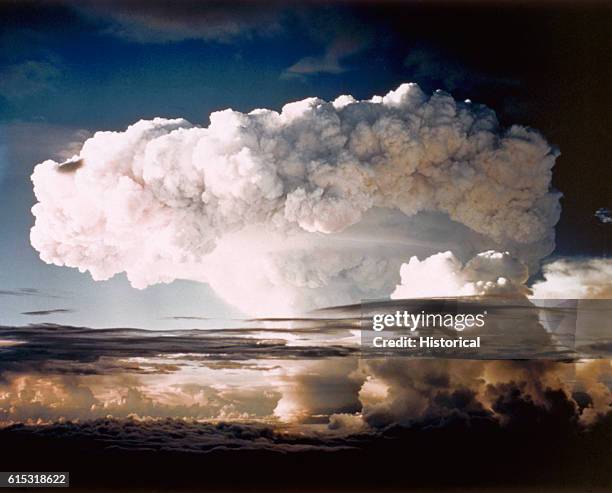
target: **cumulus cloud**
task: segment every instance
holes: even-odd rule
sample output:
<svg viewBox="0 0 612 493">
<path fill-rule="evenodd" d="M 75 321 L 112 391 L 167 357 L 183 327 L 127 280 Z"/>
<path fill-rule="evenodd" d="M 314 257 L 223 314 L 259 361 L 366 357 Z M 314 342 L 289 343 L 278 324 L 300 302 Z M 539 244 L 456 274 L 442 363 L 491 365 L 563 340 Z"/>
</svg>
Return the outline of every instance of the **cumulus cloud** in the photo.
<svg viewBox="0 0 612 493">
<path fill-rule="evenodd" d="M 292 346 L 257 337 L 239 337 L 237 331 L 171 331 L 163 332 L 120 329 L 101 330 L 44 325 L 15 328 L 0 328 L 0 342 L 9 342 L 0 355 L 0 428 L 13 423 L 46 423 L 65 420 L 88 420 L 106 417 L 127 418 L 133 414 L 150 421 L 168 417 L 184 420 L 255 420 L 281 427 L 292 426 L 306 433 L 312 424 L 327 424 L 327 431 L 335 436 L 377 432 L 393 425 L 412 426 L 455 419 L 470 421 L 485 419 L 505 427 L 516 423 L 594 426 L 611 413 L 611 368 L 608 351 L 601 360 L 588 360 L 589 356 L 570 362 L 568 358 L 555 361 L 545 354 L 544 359 L 492 360 L 428 359 L 391 356 L 382 358 L 371 354 L 340 349 L 335 342 L 330 351 L 314 344 L 315 333 L 305 345 Z M 519 332 L 519 344 L 525 340 L 514 319 L 509 331 Z M 564 413 L 557 418 L 549 416 L 559 404 Z"/>
<path fill-rule="evenodd" d="M 491 361 L 413 360 L 402 358 L 387 358 L 365 361 L 363 370 L 369 379 L 360 392 L 363 420 L 371 427 L 380 428 L 395 424 L 410 425 L 419 422 L 459 415 L 467 419 L 490 416 L 504 426 L 514 422 L 535 420 L 534 413 L 549 413 L 560 400 L 568 413 L 559 420 L 570 426 L 575 421 L 588 426 L 610 412 L 610 391 L 607 382 L 612 374 L 609 360 L 584 362 L 576 365 L 550 361 Z M 576 392 L 584 392 L 588 397 L 588 403 L 579 405 L 574 398 Z M 342 421 L 335 419 L 329 422 L 335 429 L 342 425 Z M 348 426 L 355 427 L 354 423 L 348 422 Z"/>
<path fill-rule="evenodd" d="M 544 279 L 533 284 L 533 297 L 541 299 L 552 298 L 562 299 L 571 298 L 612 299 L 612 259 L 602 258 L 561 258 L 545 264 L 542 268 Z"/>
<path fill-rule="evenodd" d="M 353 358 L 330 358 L 322 361 L 305 364 L 298 371 L 288 375 L 282 388 L 283 394 L 276 407 L 274 413 L 282 420 L 295 422 L 316 421 L 318 417 L 327 423 L 330 414 L 341 413 L 354 413 L 360 410 L 360 404 L 358 395 L 365 377 L 358 367 L 358 361 Z"/>
<path fill-rule="evenodd" d="M 510 295 L 519 296 L 527 294 L 528 290 L 525 286 L 528 276 L 528 271 L 526 266 L 506 252 L 502 253 L 493 251 L 482 252 L 472 259 L 464 266 L 451 251 L 447 251 L 429 257 L 421 262 L 416 256 L 412 257 L 408 263 L 403 264 L 400 270 L 401 282 L 391 295 L 392 299 L 427 297 L 460 296 L 491 295 Z"/>
<path fill-rule="evenodd" d="M 88 270 L 95 280 L 104 280 L 125 271 L 132 285 L 139 288 L 180 278 L 208 282 L 222 298 L 249 313 L 270 315 L 388 295 L 398 283 L 399 266 L 413 255 L 424 257 L 449 249 L 461 262 L 490 249 L 504 251 L 532 269 L 554 247 L 554 227 L 559 215 L 558 194 L 550 191 L 551 170 L 558 154 L 537 131 L 518 126 L 500 129 L 493 112 L 482 106 L 458 102 L 442 91 L 427 97 L 416 84 L 405 84 L 383 96 L 361 101 L 345 95 L 330 103 L 315 97 L 285 105 L 280 112 L 260 108 L 247 114 L 229 110 L 212 113 L 209 127 L 198 127 L 183 119 L 139 121 L 123 132 L 98 132 L 85 142 L 77 156 L 83 164 L 72 172 L 58 173 L 58 163 L 49 159 L 37 166 L 32 176 L 36 197 L 31 242 L 45 262 Z M 498 262 L 481 258 L 473 262 Z M 511 262 L 505 255 L 500 264 Z"/>
<path fill-rule="evenodd" d="M 121 418 L 132 416 L 151 419 L 168 418 L 244 420 L 262 419 L 271 416 L 280 396 L 278 392 L 268 388 L 239 388 L 221 389 L 208 385 L 199 385 L 194 383 L 168 384 L 160 372 L 154 380 L 144 381 L 131 374 L 92 376 L 41 374 L 15 374 L 0 384 L 0 428 L 8 424 L 22 422 L 30 423 L 51 422 L 64 419 L 77 420 L 95 419 L 110 416 Z"/>
<path fill-rule="evenodd" d="M 494 296 L 487 308 L 490 316 L 481 335 L 494 335 L 495 343 L 487 345 L 486 354 L 495 354 L 499 357 L 546 354 L 561 357 L 590 357 L 605 356 L 610 343 L 610 330 L 611 304 L 604 300 L 612 299 L 612 263 L 606 259 L 560 259 L 543 265 L 544 280 L 534 283 L 531 288 L 527 286 L 529 272 L 524 264 L 507 253 L 489 251 L 478 254 L 465 264 L 458 260 L 452 252 L 448 251 L 428 257 L 421 261 L 415 256 L 400 268 L 401 282 L 390 297 L 397 300 L 432 297 L 447 299 L 451 297 Z M 499 300 L 501 304 L 496 307 L 494 300 Z M 481 302 L 487 306 L 486 299 Z"/>
</svg>

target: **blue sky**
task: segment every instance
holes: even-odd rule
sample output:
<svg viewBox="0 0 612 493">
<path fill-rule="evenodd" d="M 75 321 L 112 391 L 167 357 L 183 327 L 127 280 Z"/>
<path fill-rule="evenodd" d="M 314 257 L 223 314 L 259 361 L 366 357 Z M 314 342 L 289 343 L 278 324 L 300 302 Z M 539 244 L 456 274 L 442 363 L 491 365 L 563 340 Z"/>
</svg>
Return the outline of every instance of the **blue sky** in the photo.
<svg viewBox="0 0 612 493">
<path fill-rule="evenodd" d="M 368 95 L 369 83 L 363 79 L 352 85 L 351 69 L 341 73 L 288 76 L 286 70 L 306 55 L 324 53 L 328 40 L 304 38 L 288 25 L 272 33 L 263 32 L 266 26 L 255 26 L 255 32 L 236 33 L 229 38 L 208 38 L 205 29 L 197 39 L 165 40 L 153 30 L 150 38 L 140 42 L 112 32 L 110 26 L 116 26 L 112 17 L 58 5 L 42 5 L 35 8 L 16 8 L 3 18 L 4 28 L 0 39 L 3 81 L 0 85 L 1 104 L 0 109 L 0 166 L 5 207 L 0 210 L 0 220 L 5 232 L 0 243 L 1 266 L 0 281 L 5 292 L 0 298 L 3 322 L 21 324 L 43 320 L 21 312 L 52 310 L 75 310 L 46 314 L 44 321 L 73 324 L 146 326 L 153 327 L 183 326 L 188 322 L 173 322 L 164 318 L 176 315 L 223 317 L 240 316 L 238 312 L 219 300 L 207 286 L 185 281 L 155 286 L 143 291 L 133 289 L 122 274 L 107 282 L 98 283 L 78 271 L 44 264 L 30 246 L 28 237 L 33 218 L 29 211 L 34 202 L 29 176 L 34 165 L 44 159 L 64 157 L 93 130 L 122 129 L 141 118 L 182 116 L 198 124 L 206 124 L 209 112 L 228 107 L 247 111 L 257 107 L 281 107 L 285 102 L 315 95 L 333 98 L 340 91 L 352 91 L 364 96 Z M 40 292 L 34 293 L 20 291 L 33 287 Z"/>
<path fill-rule="evenodd" d="M 458 97 L 483 102 L 497 110 L 502 122 L 516 121 L 537 127 L 563 150 L 556 184 L 566 195 L 558 242 L 560 254 L 603 254 L 609 246 L 608 235 L 593 218 L 591 210 L 610 205 L 606 200 L 606 149 L 594 148 L 605 122 L 601 107 L 607 106 L 579 86 L 588 67 L 605 67 L 610 57 L 599 45 L 606 26 L 593 21 L 589 34 L 581 31 L 569 12 L 551 26 L 540 22 L 547 14 L 535 12 L 527 21 L 522 13 L 511 11 L 502 22 L 489 10 L 439 12 L 412 4 L 305 4 L 290 8 L 288 4 L 203 4 L 192 3 L 87 1 L 83 2 L 0 3 L 0 191 L 2 195 L 0 253 L 0 322 L 21 324 L 42 321 L 41 317 L 22 315 L 26 311 L 57 309 L 75 310 L 44 316 L 44 321 L 95 326 L 118 325 L 155 327 L 190 326 L 192 322 L 174 322 L 163 318 L 176 315 L 230 317 L 240 314 L 217 298 L 207 286 L 188 282 L 159 285 L 140 291 L 131 288 L 123 276 L 98 284 L 78 271 L 44 264 L 29 244 L 28 233 L 33 221 L 30 210 L 34 202 L 29 176 L 37 161 L 66 156 L 94 130 L 120 130 L 137 120 L 158 116 L 183 118 L 206 126 L 209 112 L 229 107 L 243 111 L 264 107 L 279 109 L 285 103 L 314 95 L 330 100 L 342 93 L 365 99 L 388 91 L 406 81 L 417 81 L 427 92 L 442 87 Z M 545 52 L 574 31 L 579 35 L 575 54 Z M 604 87 L 611 76 L 601 69 L 588 74 L 590 87 Z M 589 166 L 588 176 L 578 170 Z M 590 114 L 590 122 L 577 119 Z M 573 241 L 579 232 L 585 240 Z"/>
</svg>

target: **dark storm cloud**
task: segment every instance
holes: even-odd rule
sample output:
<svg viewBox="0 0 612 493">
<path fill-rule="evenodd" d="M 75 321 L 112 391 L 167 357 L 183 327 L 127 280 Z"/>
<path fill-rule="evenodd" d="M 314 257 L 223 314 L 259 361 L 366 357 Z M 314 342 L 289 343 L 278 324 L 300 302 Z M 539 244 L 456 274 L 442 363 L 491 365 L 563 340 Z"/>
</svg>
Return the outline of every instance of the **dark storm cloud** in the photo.
<svg viewBox="0 0 612 493">
<path fill-rule="evenodd" d="M 16 425 L 0 430 L 3 446 L 10 451 L 4 463 L 7 469 L 26 462 L 34 467 L 44 460 L 46 465 L 70 464 L 71 481 L 81 486 L 113 487 L 112 485 L 163 488 L 180 485 L 201 487 L 202 481 L 221 490 L 244 488 L 250 491 L 271 486 L 287 492 L 299 481 L 300 489 L 323 491 L 341 486 L 355 491 L 418 487 L 440 491 L 445 486 L 493 486 L 498 487 L 536 486 L 535 492 L 547 485 L 559 492 L 571 487 L 598 492 L 612 481 L 609 446 L 612 415 L 601 418 L 592 429 L 581 428 L 572 417 L 574 406 L 562 393 L 549 394 L 549 407 L 538 406 L 509 387 L 497 406 L 512 417 L 505 425 L 483 413 L 467 418 L 460 414 L 427 420 L 407 426 L 391 426 L 377 432 L 346 436 L 330 434 L 325 435 L 256 424 L 200 423 L 169 419 L 152 421 L 104 419 L 78 423 L 67 422 L 50 425 Z M 100 474 L 101 463 L 111 474 Z M 32 449 L 40 452 L 32 457 Z"/>
<path fill-rule="evenodd" d="M 350 446 L 341 439 L 320 440 L 287 433 L 279 433 L 270 426 L 259 424 L 217 423 L 201 423 L 167 418 L 159 420 L 111 419 L 101 419 L 77 423 L 70 422 L 36 427 L 13 426 L 0 431 L 0 435 L 10 435 L 14 433 L 34 433 L 53 440 L 90 440 L 103 443 L 105 448 L 113 448 L 136 451 L 172 451 L 202 454 L 229 451 L 265 451 L 278 453 L 312 451 L 330 451 L 346 449 Z"/>
<path fill-rule="evenodd" d="M 397 358 L 366 360 L 363 370 L 372 379 L 386 385 L 386 395 L 382 398 L 364 396 L 362 414 L 364 421 L 373 428 L 380 429 L 396 424 L 410 426 L 415 423 L 457 416 L 467 420 L 485 416 L 496 419 L 503 425 L 523 420 L 541 422 L 547 418 L 541 415 L 555 410 L 566 414 L 558 419 L 570 426 L 576 426 L 579 420 L 583 426 L 592 423 L 594 416 L 604 416 L 610 412 L 609 392 L 605 392 L 606 397 L 596 402 L 591 398 L 609 386 L 610 368 L 608 361 L 594 361 L 585 366 L 551 361 L 510 361 L 410 360 Z M 573 378 L 584 395 L 581 400 L 585 405 L 579 406 L 573 397 L 573 390 L 563 382 Z M 597 375 L 597 383 L 592 379 L 593 375 Z"/>
</svg>

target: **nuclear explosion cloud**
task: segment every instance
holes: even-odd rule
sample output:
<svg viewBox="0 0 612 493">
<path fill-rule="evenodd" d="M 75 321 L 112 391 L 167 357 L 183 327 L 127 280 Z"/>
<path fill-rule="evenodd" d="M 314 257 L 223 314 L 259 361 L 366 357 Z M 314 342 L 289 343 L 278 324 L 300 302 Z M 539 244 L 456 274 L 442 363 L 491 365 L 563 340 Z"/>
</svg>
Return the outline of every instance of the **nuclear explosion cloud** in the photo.
<svg viewBox="0 0 612 493">
<path fill-rule="evenodd" d="M 487 294 L 516 296 L 529 294 L 525 284 L 528 278 L 528 272 L 526 266 L 519 261 L 511 257 L 507 252 L 503 253 L 492 251 L 483 252 L 479 254 L 463 266 L 451 251 L 447 251 L 429 257 L 421 262 L 417 257 L 412 257 L 408 264 L 403 264 L 400 270 L 401 282 L 390 296 L 394 299 L 429 297 L 487 295 Z"/>
<path fill-rule="evenodd" d="M 280 112 L 260 108 L 246 114 L 229 109 L 211 114 L 209 127 L 198 127 L 183 119 L 139 121 L 123 132 L 98 132 L 85 142 L 69 171 L 50 159 L 36 166 L 32 178 L 38 203 L 32 209 L 36 218 L 30 241 L 45 262 L 88 270 L 95 280 L 104 280 L 124 271 L 135 288 L 178 279 L 190 279 L 209 283 L 223 299 L 252 314 L 288 313 L 327 305 L 349 303 L 364 298 L 388 296 L 400 282 L 399 267 L 413 256 L 422 258 L 450 250 L 458 265 L 485 251 L 495 250 L 473 260 L 460 275 L 473 284 L 480 280 L 496 284 L 508 269 L 523 280 L 554 247 L 554 227 L 559 215 L 558 194 L 550 190 L 551 172 L 557 153 L 537 131 L 519 126 L 501 129 L 493 112 L 484 106 L 458 101 L 440 90 L 428 98 L 416 84 L 403 84 L 396 90 L 361 102 L 345 95 L 330 103 L 314 97 L 285 105 Z M 483 280 L 469 274 L 498 267 L 499 274 L 487 271 Z"/>
</svg>

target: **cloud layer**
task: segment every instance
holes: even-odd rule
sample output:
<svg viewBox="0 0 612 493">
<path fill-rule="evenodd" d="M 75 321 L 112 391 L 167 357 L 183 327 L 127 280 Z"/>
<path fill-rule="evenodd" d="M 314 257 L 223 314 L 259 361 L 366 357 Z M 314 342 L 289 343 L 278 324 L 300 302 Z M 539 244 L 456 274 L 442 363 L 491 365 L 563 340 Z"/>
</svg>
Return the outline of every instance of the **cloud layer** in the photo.
<svg viewBox="0 0 612 493">
<path fill-rule="evenodd" d="M 600 340 L 576 334 L 576 345 L 600 341 L 578 355 L 555 345 L 543 328 L 518 315 L 521 309 L 500 311 L 500 320 L 507 320 L 507 326 L 486 334 L 488 348 L 477 354 L 441 354 L 434 359 L 393 352 L 385 354 L 360 347 L 354 333 L 360 324 L 353 319 L 283 321 L 278 328 L 246 328 L 172 331 L 152 331 L 129 329 L 94 329 L 45 324 L 22 327 L 0 327 L 0 425 L 13 422 L 45 422 L 62 419 L 93 419 L 111 415 L 122 419 L 134 413 L 141 417 L 244 420 L 249 419 L 291 423 L 316 423 L 352 433 L 370 427 L 440 416 L 463 410 L 463 400 L 447 402 L 451 395 L 470 395 L 471 411 L 502 417 L 493 407 L 491 393 L 496 385 L 512 385 L 544 407 L 540 395 L 547 387 L 562 391 L 577 403 L 589 397 L 575 413 L 586 424 L 610 410 L 612 374 L 609 329 Z M 497 343 L 504 352 L 493 352 Z"/>
</svg>

